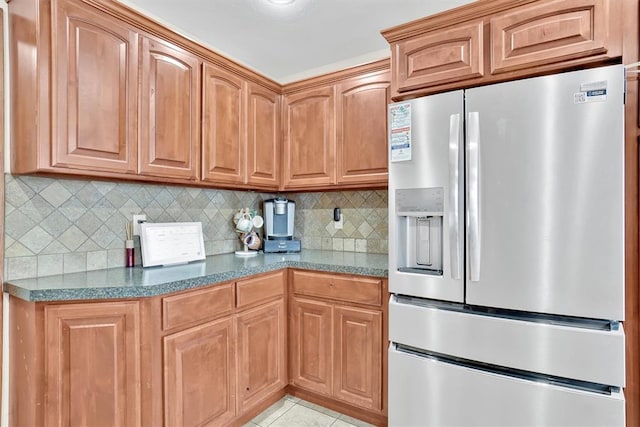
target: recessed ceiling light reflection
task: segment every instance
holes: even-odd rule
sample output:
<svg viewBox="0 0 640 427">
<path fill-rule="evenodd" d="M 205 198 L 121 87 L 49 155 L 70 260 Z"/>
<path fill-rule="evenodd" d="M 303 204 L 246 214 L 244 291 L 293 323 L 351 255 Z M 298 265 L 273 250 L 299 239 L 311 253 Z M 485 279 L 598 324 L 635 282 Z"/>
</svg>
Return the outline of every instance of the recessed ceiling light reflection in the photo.
<svg viewBox="0 0 640 427">
<path fill-rule="evenodd" d="M 266 0 L 270 3 L 277 5 L 285 5 L 293 3 L 296 0 Z"/>
</svg>

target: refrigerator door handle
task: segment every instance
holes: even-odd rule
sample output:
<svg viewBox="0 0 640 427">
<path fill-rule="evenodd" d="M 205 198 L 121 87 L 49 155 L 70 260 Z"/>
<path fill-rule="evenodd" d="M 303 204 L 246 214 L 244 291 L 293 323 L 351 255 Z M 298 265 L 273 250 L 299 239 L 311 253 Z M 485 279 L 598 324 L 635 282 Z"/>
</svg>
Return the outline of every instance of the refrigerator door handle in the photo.
<svg viewBox="0 0 640 427">
<path fill-rule="evenodd" d="M 459 214 L 459 151 L 460 127 L 460 114 L 452 114 L 450 117 L 449 142 L 449 210 L 448 214 L 449 230 L 450 252 L 450 266 L 452 279 L 460 279 L 461 275 L 460 270 L 460 251 Z"/>
<path fill-rule="evenodd" d="M 479 112 L 469 112 L 468 119 L 468 139 L 467 148 L 468 170 L 468 188 L 467 192 L 468 201 L 467 210 L 469 254 L 470 281 L 480 281 L 481 244 L 480 215 L 480 186 L 479 163 L 479 146 L 480 142 L 479 127 Z"/>
</svg>

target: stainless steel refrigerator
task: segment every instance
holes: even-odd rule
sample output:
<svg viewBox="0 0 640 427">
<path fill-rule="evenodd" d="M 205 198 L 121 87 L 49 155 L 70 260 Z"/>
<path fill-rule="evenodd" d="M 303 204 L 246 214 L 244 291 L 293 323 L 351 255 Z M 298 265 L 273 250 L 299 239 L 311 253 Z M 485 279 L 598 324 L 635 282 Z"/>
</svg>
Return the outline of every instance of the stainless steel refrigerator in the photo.
<svg viewBox="0 0 640 427">
<path fill-rule="evenodd" d="M 544 76 L 434 95 L 389 105 L 389 288 L 392 293 L 389 310 L 389 426 L 623 426 L 625 422 L 624 282 L 624 69 L 619 65 Z"/>
</svg>

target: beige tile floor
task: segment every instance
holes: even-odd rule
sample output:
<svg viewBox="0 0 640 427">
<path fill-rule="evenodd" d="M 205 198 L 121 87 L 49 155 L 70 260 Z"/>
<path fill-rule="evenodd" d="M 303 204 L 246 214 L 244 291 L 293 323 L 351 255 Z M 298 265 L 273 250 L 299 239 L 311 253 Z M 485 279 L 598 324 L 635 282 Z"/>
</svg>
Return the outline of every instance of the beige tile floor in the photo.
<svg viewBox="0 0 640 427">
<path fill-rule="evenodd" d="M 250 421 L 245 427 L 316 427 L 373 427 L 372 425 L 348 416 L 314 404 L 293 396 L 287 395 Z"/>
</svg>

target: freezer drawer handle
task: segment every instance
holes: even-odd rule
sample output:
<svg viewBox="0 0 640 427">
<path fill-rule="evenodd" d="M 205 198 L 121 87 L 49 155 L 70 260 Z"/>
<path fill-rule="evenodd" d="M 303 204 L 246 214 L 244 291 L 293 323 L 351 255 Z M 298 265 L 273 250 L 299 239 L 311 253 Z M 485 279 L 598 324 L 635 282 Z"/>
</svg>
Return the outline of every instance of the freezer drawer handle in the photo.
<svg viewBox="0 0 640 427">
<path fill-rule="evenodd" d="M 450 261 L 451 275 L 452 279 L 460 279 L 460 258 L 459 215 L 459 154 L 460 122 L 460 114 L 452 114 L 450 117 L 449 142 L 449 219 Z"/>
<path fill-rule="evenodd" d="M 620 388 L 616 386 L 560 377 L 558 376 L 545 374 L 479 362 L 454 356 L 442 354 L 397 343 L 391 343 L 390 346 L 391 351 L 407 354 L 425 359 L 476 370 L 495 375 L 544 384 L 603 395 L 610 395 L 620 393 Z"/>
<path fill-rule="evenodd" d="M 479 148 L 480 143 L 479 126 L 479 112 L 469 112 L 468 123 L 468 143 L 467 148 L 468 170 L 468 191 L 467 195 L 468 201 L 467 211 L 468 229 L 470 281 L 480 281 L 481 244 L 480 215 L 480 208 L 479 204 L 480 196 Z"/>
</svg>

